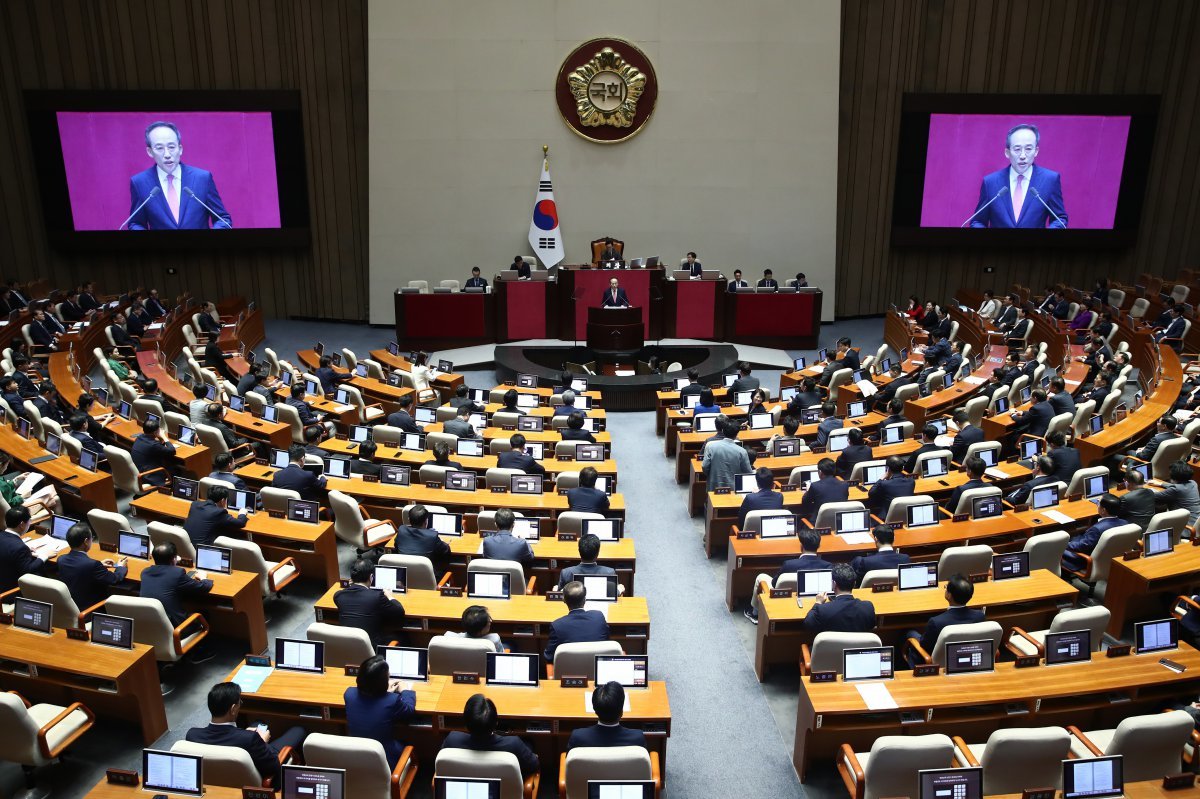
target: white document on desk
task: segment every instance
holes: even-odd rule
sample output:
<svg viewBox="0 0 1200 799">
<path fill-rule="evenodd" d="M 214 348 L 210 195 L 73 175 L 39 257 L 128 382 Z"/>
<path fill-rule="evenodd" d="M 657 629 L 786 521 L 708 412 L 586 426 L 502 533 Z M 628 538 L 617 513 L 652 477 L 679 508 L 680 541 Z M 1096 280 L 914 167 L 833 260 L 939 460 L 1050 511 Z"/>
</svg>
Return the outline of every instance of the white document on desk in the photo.
<svg viewBox="0 0 1200 799">
<path fill-rule="evenodd" d="M 888 709 L 896 709 L 898 706 L 885 683 L 863 683 L 855 686 L 868 709 L 874 711 Z"/>
<path fill-rule="evenodd" d="M 878 387 L 870 380 L 859 380 L 855 385 L 860 389 L 864 397 L 869 397 L 875 395 L 878 391 Z"/>
<path fill-rule="evenodd" d="M 997 467 L 990 467 L 985 470 L 985 475 L 997 479 L 1006 479 L 1010 476 L 1005 471 Z"/>
<path fill-rule="evenodd" d="M 1050 509 L 1043 511 L 1044 515 L 1056 522 L 1062 524 L 1068 524 L 1073 523 L 1077 520 L 1070 516 L 1057 510 Z"/>
<path fill-rule="evenodd" d="M 848 545 L 856 545 L 869 544 L 873 542 L 872 534 L 868 532 L 857 532 L 853 533 L 842 533 L 837 535 Z"/>
<path fill-rule="evenodd" d="M 986 378 L 980 376 L 974 375 L 969 375 L 964 378 L 962 382 L 972 385 L 980 385 L 986 382 Z"/>
</svg>

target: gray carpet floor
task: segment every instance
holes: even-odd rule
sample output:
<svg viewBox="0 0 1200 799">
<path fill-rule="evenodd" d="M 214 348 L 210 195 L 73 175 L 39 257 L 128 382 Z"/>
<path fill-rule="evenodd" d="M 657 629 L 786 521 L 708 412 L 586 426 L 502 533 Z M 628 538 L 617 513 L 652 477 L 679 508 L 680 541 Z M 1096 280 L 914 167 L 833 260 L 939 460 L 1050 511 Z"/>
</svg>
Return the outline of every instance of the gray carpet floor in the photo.
<svg viewBox="0 0 1200 799">
<path fill-rule="evenodd" d="M 758 683 L 752 670 L 754 629 L 738 612 L 730 614 L 723 603 L 725 561 L 705 559 L 701 543 L 703 521 L 686 515 L 685 489 L 673 482 L 673 463 L 663 455 L 661 439 L 654 435 L 652 412 L 611 414 L 609 424 L 627 505 L 627 529 L 637 542 L 637 590 L 648 597 L 651 617 L 650 677 L 667 681 L 674 725 L 668 747 L 665 796 L 674 799 L 727 796 L 812 797 L 816 799 L 845 795 L 831 766 L 815 767 L 802 788 L 790 763 L 799 681 L 779 668 L 765 684 Z M 57 799 L 82 798 L 103 776 L 105 767 L 140 768 L 140 737 L 133 728 L 102 722 L 73 747 L 67 763 L 42 769 L 38 787 Z M 190 728 L 209 721 L 204 699 L 210 686 L 224 678 L 246 652 L 236 641 L 216 639 L 214 660 L 200 665 L 181 665 L 167 678 L 175 690 L 165 698 L 170 729 L 154 746 L 167 749 Z M 347 347 L 361 355 L 391 339 L 390 331 L 364 326 L 269 320 L 266 344 L 287 360 L 319 338 L 331 347 Z M 270 637 L 304 635 L 319 588 L 307 582 L 268 605 Z M 845 321 L 823 329 L 822 341 L 831 345 L 837 336 L 848 335 L 867 352 L 873 352 L 883 338 L 879 319 Z M 14 796 L 22 785 L 18 767 L 0 763 L 0 795 Z M 494 386 L 493 371 L 465 373 L 470 386 Z M 544 763 L 543 797 L 555 796 L 557 781 Z M 424 770 L 411 796 L 430 796 L 429 783 Z M 773 392 L 778 389 L 778 374 L 762 373 L 762 384 Z M 339 554 L 345 574 L 354 553 L 344 544 Z M 813 351 L 795 351 L 790 355 L 813 357 Z"/>
</svg>

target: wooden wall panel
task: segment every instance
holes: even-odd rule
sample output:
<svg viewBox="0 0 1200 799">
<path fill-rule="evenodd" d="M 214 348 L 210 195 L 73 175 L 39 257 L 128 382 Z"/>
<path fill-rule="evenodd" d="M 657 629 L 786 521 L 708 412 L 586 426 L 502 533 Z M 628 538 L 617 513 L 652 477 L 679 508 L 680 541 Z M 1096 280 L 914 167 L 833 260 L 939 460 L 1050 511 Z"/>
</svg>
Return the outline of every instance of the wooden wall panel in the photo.
<svg viewBox="0 0 1200 799">
<path fill-rule="evenodd" d="M 61 287 L 92 277 L 107 291 L 144 284 L 170 295 L 185 289 L 212 297 L 236 293 L 258 301 L 270 316 L 365 320 L 367 312 L 367 211 L 366 0 L 181 0 L 175 3 L 140 0 L 6 0 L 0 6 L 0 273 L 24 280 L 45 276 Z M 42 225 L 37 166 L 32 163 L 21 94 L 26 89 L 175 90 L 298 90 L 301 94 L 310 204 L 311 246 L 298 250 L 159 254 L 66 254 L 50 248 Z M 165 274 L 169 265 L 179 269 L 176 277 Z"/>
<path fill-rule="evenodd" d="M 943 300 L 963 284 L 1001 289 L 1015 282 L 1037 287 L 1063 280 L 1082 286 L 1103 275 L 1128 281 L 1143 271 L 1170 276 L 1180 267 L 1195 267 L 1200 259 L 1200 192 L 1195 189 L 1200 166 L 1200 4 L 1186 0 L 843 0 L 838 196 L 837 316 L 874 315 L 911 293 Z M 1161 108 L 1139 240 L 1131 249 L 1108 251 L 1056 252 L 913 248 L 892 249 L 889 242 L 901 97 L 904 92 L 1109 93 L 1161 95 Z"/>
</svg>

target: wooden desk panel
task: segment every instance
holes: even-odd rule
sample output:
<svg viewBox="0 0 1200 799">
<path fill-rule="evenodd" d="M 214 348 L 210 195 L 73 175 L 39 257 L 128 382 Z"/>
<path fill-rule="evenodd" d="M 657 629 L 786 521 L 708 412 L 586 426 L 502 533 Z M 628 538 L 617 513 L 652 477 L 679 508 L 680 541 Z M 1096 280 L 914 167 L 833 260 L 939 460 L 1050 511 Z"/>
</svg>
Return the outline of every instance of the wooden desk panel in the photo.
<svg viewBox="0 0 1200 799">
<path fill-rule="evenodd" d="M 84 514 L 93 507 L 113 512 L 117 510 L 114 484 L 111 474 L 103 471 L 91 472 L 77 465 L 64 455 L 33 464 L 34 459 L 43 458 L 51 455 L 34 439 L 24 439 L 11 427 L 0 425 L 0 449 L 8 453 L 26 471 L 40 472 L 55 485 L 64 506 L 75 513 Z"/>
<path fill-rule="evenodd" d="M 1117 558 L 1112 561 L 1103 603 L 1112 613 L 1107 631 L 1115 637 L 1119 637 L 1127 621 L 1137 621 L 1152 618 L 1162 618 L 1169 615 L 1175 597 L 1192 591 L 1200 582 L 1200 548 L 1185 541 L 1170 553 L 1129 561 Z"/>
</svg>

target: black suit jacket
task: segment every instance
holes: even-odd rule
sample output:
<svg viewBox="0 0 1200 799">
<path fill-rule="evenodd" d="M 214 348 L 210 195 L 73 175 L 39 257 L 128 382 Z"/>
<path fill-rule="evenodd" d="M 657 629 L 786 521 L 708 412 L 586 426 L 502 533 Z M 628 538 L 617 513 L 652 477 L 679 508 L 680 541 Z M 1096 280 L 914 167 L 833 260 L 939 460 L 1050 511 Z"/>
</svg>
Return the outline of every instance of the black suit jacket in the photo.
<svg viewBox="0 0 1200 799">
<path fill-rule="evenodd" d="M 257 771 L 264 780 L 270 778 L 275 786 L 280 784 L 281 770 L 277 755 L 256 731 L 241 728 L 231 725 L 216 725 L 211 723 L 207 726 L 191 728 L 185 735 L 186 740 L 196 743 L 220 746 L 229 746 L 243 749 L 249 753 Z"/>
<path fill-rule="evenodd" d="M 811 522 L 815 522 L 818 511 L 826 502 L 842 502 L 848 500 L 849 484 L 835 477 L 825 477 L 811 483 L 807 492 L 804 493 L 798 514 L 806 518 Z"/>
<path fill-rule="evenodd" d="M 134 440 L 131 450 L 131 457 L 139 472 L 143 472 L 154 469 L 165 469 L 168 465 L 169 459 L 175 452 L 174 446 L 141 433 Z M 157 486 L 165 485 L 167 481 L 167 475 L 161 471 L 157 471 L 142 478 L 143 482 Z"/>
<path fill-rule="evenodd" d="M 598 489 L 580 486 L 568 490 L 567 494 L 569 510 L 579 512 L 586 512 L 603 513 L 609 510 L 609 500 L 606 494 Z"/>
<path fill-rule="evenodd" d="M 970 445 L 984 441 L 985 437 L 983 430 L 979 427 L 970 425 L 961 429 L 955 436 L 951 448 L 951 450 L 954 462 L 961 464 Z"/>
<path fill-rule="evenodd" d="M 946 507 L 951 513 L 955 513 L 957 507 L 963 493 L 971 489 L 987 487 L 987 483 L 982 480 L 975 479 L 971 479 L 955 488 L 951 495 L 948 503 Z"/>
<path fill-rule="evenodd" d="M 527 474 L 545 475 L 545 469 L 542 464 L 524 452 L 510 451 L 499 453 L 497 457 L 497 468 L 517 469 Z"/>
<path fill-rule="evenodd" d="M 535 559 L 532 550 L 527 541 L 512 535 L 510 530 L 506 532 L 495 534 L 483 539 L 482 548 L 483 557 L 498 560 L 516 561 L 526 568 L 530 567 Z"/>
<path fill-rule="evenodd" d="M 931 654 L 940 634 L 945 627 L 955 625 L 979 623 L 986 620 L 985 613 L 981 609 L 966 607 L 951 607 L 930 619 L 920 640 L 921 646 L 926 652 Z"/>
<path fill-rule="evenodd" d="M 222 472 L 214 471 L 207 475 L 211 478 L 221 480 L 229 483 L 233 485 L 239 490 L 246 490 L 246 485 L 244 480 L 235 474 L 228 472 Z"/>
<path fill-rule="evenodd" d="M 1007 498 L 1012 505 L 1026 504 L 1033 489 L 1039 486 L 1059 481 L 1056 475 L 1040 475 L 1031 479 L 1011 492 Z"/>
<path fill-rule="evenodd" d="M 1040 437 L 1045 436 L 1049 424 L 1055 414 L 1053 407 L 1048 401 L 1034 403 L 1022 418 L 1021 432 Z"/>
<path fill-rule="evenodd" d="M 1070 394 L 1064 391 L 1048 395 L 1048 401 L 1052 407 L 1055 415 L 1069 412 L 1074 414 L 1075 408 L 1075 402 L 1073 398 Z"/>
<path fill-rule="evenodd" d="M 1082 468 L 1079 451 L 1072 447 L 1061 447 L 1051 450 L 1047 453 L 1055 465 L 1053 476 L 1055 480 L 1060 480 L 1069 484 L 1071 479 L 1075 472 Z"/>
<path fill-rule="evenodd" d="M 194 545 L 212 545 L 218 537 L 227 535 L 237 537 L 248 521 L 245 515 L 233 516 L 225 509 L 209 500 L 193 502 L 183 526 Z"/>
<path fill-rule="evenodd" d="M 428 557 L 432 560 L 442 558 L 448 554 L 450 550 L 449 545 L 439 537 L 436 531 L 430 528 L 417 528 L 406 525 L 402 525 L 397 528 L 397 533 L 391 544 L 398 554 Z"/>
<path fill-rule="evenodd" d="M 204 365 L 208 368 L 212 369 L 223 379 L 230 381 L 236 385 L 240 382 L 240 378 L 234 373 L 227 363 L 223 352 L 215 340 L 211 340 L 205 345 L 204 356 Z"/>
<path fill-rule="evenodd" d="M 420 433 L 421 431 L 412 416 L 403 410 L 399 410 L 387 416 L 387 425 L 399 428 L 405 432 L 416 433 Z"/>
<path fill-rule="evenodd" d="M 181 624 L 188 616 L 183 604 L 185 599 L 210 592 L 214 583 L 211 579 L 197 580 L 188 577 L 186 571 L 180 566 L 155 564 L 143 570 L 140 579 L 140 597 L 160 600 L 173 627 Z"/>
<path fill-rule="evenodd" d="M 609 637 L 609 627 L 603 613 L 594 610 L 574 609 L 552 623 L 547 647 L 543 655 L 548 662 L 552 662 L 557 647 L 562 644 L 570 643 L 607 641 Z"/>
<path fill-rule="evenodd" d="M 648 748 L 645 736 L 642 731 L 625 727 L 619 724 L 610 726 L 597 724 L 590 727 L 577 729 L 572 732 L 567 743 L 567 750 L 577 747 L 596 747 L 639 746 Z"/>
<path fill-rule="evenodd" d="M 747 494 L 743 499 L 738 512 L 738 528 L 744 530 L 747 516 L 751 511 L 781 509 L 784 504 L 782 493 L 770 489 L 760 490 Z"/>
<path fill-rule="evenodd" d="M 896 569 L 899 565 L 910 563 L 910 556 L 892 549 L 855 557 L 851 564 L 857 575 L 860 583 L 866 573 L 875 570 Z"/>
<path fill-rule="evenodd" d="M 878 392 L 877 399 L 877 405 L 884 406 L 894 398 L 897 390 L 907 385 L 912 384 L 912 380 L 907 374 L 901 374 L 900 376 L 891 381 Z"/>
<path fill-rule="evenodd" d="M 774 581 L 778 581 L 780 577 L 786 574 L 804 571 L 815 571 L 833 568 L 833 564 L 816 554 L 808 553 L 795 558 L 786 559 L 775 574 Z"/>
<path fill-rule="evenodd" d="M 869 632 L 874 629 L 876 618 L 872 602 L 857 599 L 848 593 L 832 597 L 830 601 L 813 605 L 804 619 L 805 628 L 816 633 L 827 631 L 850 632 Z"/>
<path fill-rule="evenodd" d="M 613 296 L 613 291 L 611 287 L 605 289 L 602 298 L 602 307 L 623 307 L 631 305 L 625 289 L 618 287 L 616 290 L 616 297 Z"/>
<path fill-rule="evenodd" d="M 865 444 L 848 446 L 840 452 L 835 462 L 835 473 L 843 479 L 849 479 L 855 465 L 872 459 L 872 448 Z"/>
<path fill-rule="evenodd" d="M 399 601 L 381 590 L 351 583 L 347 588 L 337 591 L 333 598 L 339 612 L 339 624 L 364 630 L 368 634 L 375 645 L 382 645 L 391 640 L 386 631 L 396 631 L 405 621 L 405 610 Z M 336 667 L 342 664 L 330 664 Z"/>
<path fill-rule="evenodd" d="M 290 464 L 286 468 L 276 471 L 271 482 L 271 487 L 298 491 L 304 500 L 320 500 L 322 492 L 326 485 L 326 477 L 318 476 L 296 464 Z"/>
<path fill-rule="evenodd" d="M 45 561 L 35 557 L 23 541 L 13 532 L 6 530 L 0 532 L 0 591 L 8 591 L 18 587 L 18 578 L 27 573 L 42 574 L 45 567 Z"/>
<path fill-rule="evenodd" d="M 50 330 L 48 326 L 34 319 L 30 325 L 30 337 L 36 346 L 49 347 L 53 345 L 53 341 L 54 333 Z"/>
<path fill-rule="evenodd" d="M 884 520 L 893 500 L 898 497 L 906 497 L 915 495 L 915 479 L 909 476 L 897 475 L 889 478 L 880 480 L 873 484 L 869 490 L 867 504 L 871 513 Z"/>
<path fill-rule="evenodd" d="M 92 558 L 85 552 L 72 550 L 63 553 L 56 559 L 58 579 L 67 585 L 70 595 L 81 611 L 104 600 L 109 596 L 110 588 L 123 580 L 127 573 L 127 567 L 119 566 L 114 570 L 110 570 L 99 561 Z"/>
<path fill-rule="evenodd" d="M 358 474 L 378 476 L 381 474 L 381 468 L 379 464 L 359 458 L 350 459 L 350 472 L 353 474 Z"/>
<path fill-rule="evenodd" d="M 539 771 L 539 758 L 518 736 L 503 736 L 496 734 L 481 740 L 472 737 L 465 731 L 452 731 L 447 734 L 440 749 L 465 749 L 479 751 L 494 751 L 509 752 L 516 756 L 520 765 L 522 777 L 527 778 Z"/>
</svg>

